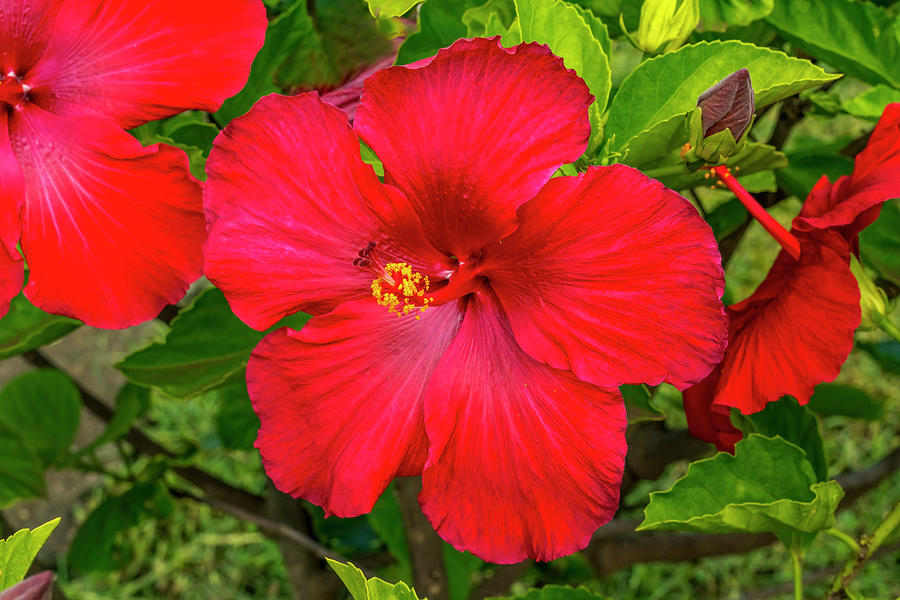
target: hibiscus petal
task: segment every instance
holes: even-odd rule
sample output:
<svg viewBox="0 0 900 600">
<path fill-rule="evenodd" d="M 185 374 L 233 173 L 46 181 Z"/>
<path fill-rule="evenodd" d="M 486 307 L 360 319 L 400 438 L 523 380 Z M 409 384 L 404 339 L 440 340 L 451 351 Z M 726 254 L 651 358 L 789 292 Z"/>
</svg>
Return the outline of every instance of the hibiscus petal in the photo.
<svg viewBox="0 0 900 600">
<path fill-rule="evenodd" d="M 471 299 L 460 332 L 443 357 L 427 387 L 425 420 L 430 446 L 419 503 L 438 533 L 458 549 L 469 551 L 492 563 L 514 563 L 529 557 L 546 562 L 585 547 L 596 529 L 611 519 L 617 508 L 626 451 L 624 404 L 618 390 L 599 388 L 578 380 L 569 372 L 559 371 L 536 362 L 520 349 L 499 304 L 485 293 Z"/>
<path fill-rule="evenodd" d="M 29 71 L 41 57 L 51 37 L 51 30 L 54 18 L 63 0 L 0 0 L 0 49 L 0 68 L 4 75 L 11 71 L 20 73 Z"/>
<path fill-rule="evenodd" d="M 247 369 L 248 390 L 261 423 L 257 441 L 267 473 L 280 490 L 322 506 L 327 514 L 348 517 L 368 512 L 393 477 L 420 474 L 426 458 L 427 442 L 424 429 L 422 396 L 428 378 L 459 327 L 461 312 L 458 303 L 433 307 L 421 314 L 421 319 L 393 315 L 370 299 L 345 303 L 329 314 L 311 319 L 299 333 L 284 327 L 268 335 L 254 350 Z"/>
<path fill-rule="evenodd" d="M 697 438 L 715 444 L 718 450 L 734 453 L 735 444 L 743 438 L 743 433 L 731 423 L 729 407 L 713 404 L 716 388 L 719 383 L 721 375 L 721 368 L 716 367 L 707 378 L 683 392 L 683 401 L 689 429 L 692 435 Z"/>
<path fill-rule="evenodd" d="M 239 91 L 246 82 L 252 60 L 263 44 L 267 23 L 264 6 L 259 0 L 114 0 L 79 0 L 75 2 L 61 2 L 41 60 L 26 74 L 26 81 L 33 88 L 29 96 L 41 106 L 59 114 L 88 114 L 115 118 L 124 128 L 133 127 L 147 121 L 166 117 L 189 108 L 211 111 L 216 110 L 224 100 Z"/>
<path fill-rule="evenodd" d="M 826 231 L 809 234 L 795 231 L 802 249 L 800 263 L 781 252 L 763 284 L 746 300 L 729 308 L 729 346 L 722 364 L 718 384 L 710 392 L 716 405 L 736 408 L 744 414 L 759 412 L 769 403 L 791 394 L 801 405 L 807 403 L 817 383 L 834 380 L 853 346 L 853 334 L 861 319 L 858 285 L 848 266 L 850 246 L 838 233 Z"/>
<path fill-rule="evenodd" d="M 124 328 L 154 317 L 167 304 L 181 299 L 190 283 L 200 277 L 205 230 L 199 185 L 188 173 L 188 160 L 181 150 L 158 144 L 145 148 L 111 121 L 92 117 L 59 117 L 34 106 L 15 113 L 11 123 L 11 140 L 27 183 L 21 245 L 31 273 L 25 292 L 32 302 L 46 311 L 71 316 L 97 327 Z"/>
<path fill-rule="evenodd" d="M 19 212 L 24 191 L 24 183 L 19 166 L 10 144 L 7 112 L 0 110 L 0 318 L 7 313 L 11 299 L 18 294 L 22 287 L 24 278 L 22 258 L 16 247 L 19 241 L 20 233 Z"/>
<path fill-rule="evenodd" d="M 507 312 L 520 346 L 534 358 L 558 369 L 571 369 L 580 379 L 611 388 L 626 383 L 671 383 L 681 389 L 702 379 L 722 359 L 727 321 L 720 299 L 724 284 L 719 253 L 710 228 L 684 198 L 634 169 L 619 165 L 593 168 L 580 176 L 553 178 L 534 199 L 519 208 L 520 229 L 485 253 L 483 271 Z"/>
<path fill-rule="evenodd" d="M 403 261 L 428 274 L 451 270 L 449 259 L 435 251 L 425 238 L 417 216 L 401 193 L 380 183 L 373 170 L 359 158 L 359 141 L 347 123 L 347 116 L 338 109 L 321 101 L 314 92 L 292 97 L 271 95 L 261 99 L 247 115 L 237 119 L 217 138 L 207 164 L 208 179 L 203 198 L 211 229 L 206 251 L 206 275 L 225 292 L 234 313 L 251 326 L 262 330 L 286 315 L 301 310 L 314 314 L 325 314 L 347 299 L 370 297 L 374 273 L 352 263 L 368 242 L 376 242 L 376 256 L 384 262 Z"/>
<path fill-rule="evenodd" d="M 813 229 L 838 228 L 847 240 L 852 242 L 857 234 L 877 218 L 881 204 L 890 199 L 900 197 L 900 103 L 895 103 L 887 106 L 873 132 L 866 147 L 856 158 L 853 175 L 839 178 L 832 186 L 824 175 L 818 182 L 806 200 L 800 215 L 794 222 L 794 227 L 803 231 L 809 231 Z"/>
<path fill-rule="evenodd" d="M 535 195 L 558 167 L 579 157 L 585 150 L 590 131 L 587 110 L 592 98 L 583 82 L 544 46 L 529 44 L 506 50 L 494 39 L 460 40 L 421 66 L 389 68 L 367 79 L 354 127 L 383 161 L 386 181 L 403 190 L 421 216 L 428 235 L 437 248 L 460 259 L 473 255 L 489 242 L 495 242 L 515 229 L 515 208 Z"/>
</svg>

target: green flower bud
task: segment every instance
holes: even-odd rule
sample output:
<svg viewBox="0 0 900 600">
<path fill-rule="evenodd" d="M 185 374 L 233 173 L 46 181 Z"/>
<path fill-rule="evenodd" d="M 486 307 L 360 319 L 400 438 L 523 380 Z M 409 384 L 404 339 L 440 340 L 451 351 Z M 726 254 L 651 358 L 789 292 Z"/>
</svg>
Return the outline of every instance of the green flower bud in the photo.
<svg viewBox="0 0 900 600">
<path fill-rule="evenodd" d="M 681 46 L 698 24 L 700 19 L 699 0 L 644 0 L 641 10 L 640 19 L 637 35 L 637 44 L 644 51 L 651 54 L 659 54 L 672 51 Z"/>
<path fill-rule="evenodd" d="M 689 163 L 723 164 L 742 150 L 746 143 L 746 138 L 753 120 L 755 96 L 751 85 L 749 73 L 746 69 L 740 69 L 722 80 L 698 96 L 698 109 L 689 115 L 690 149 L 684 156 Z"/>
<path fill-rule="evenodd" d="M 876 286 L 855 255 L 850 256 L 850 268 L 858 283 L 860 291 L 860 305 L 862 316 L 860 329 L 875 329 L 881 327 L 882 323 L 890 312 L 890 304 L 884 291 Z"/>
</svg>

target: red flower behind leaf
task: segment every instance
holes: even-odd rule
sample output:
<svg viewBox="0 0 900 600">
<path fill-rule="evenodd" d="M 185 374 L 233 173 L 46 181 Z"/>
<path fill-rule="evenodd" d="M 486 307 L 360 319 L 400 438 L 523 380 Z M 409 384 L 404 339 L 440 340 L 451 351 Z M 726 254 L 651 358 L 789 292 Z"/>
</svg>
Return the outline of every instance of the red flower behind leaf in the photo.
<svg viewBox="0 0 900 600">
<path fill-rule="evenodd" d="M 704 381 L 684 392 L 685 408 L 692 434 L 716 444 L 719 449 L 731 451 L 742 433 L 731 425 L 728 414 L 731 407 L 750 415 L 788 394 L 796 398 L 801 405 L 806 404 L 817 384 L 835 379 L 853 346 L 853 334 L 860 323 L 859 288 L 849 266 L 851 252 L 858 254 L 858 233 L 875 220 L 883 202 L 900 196 L 900 103 L 887 106 L 864 151 L 857 156 L 853 175 L 841 177 L 832 185 L 824 175 L 811 192 L 790 231 L 800 243 L 801 254 L 798 262 L 782 249 L 765 280 L 749 298 L 726 309 L 730 318 L 728 348 L 721 364 Z"/>
<path fill-rule="evenodd" d="M 725 320 L 719 297 L 723 284 L 718 252 L 709 229 L 685 199 L 629 167 L 598 167 L 578 176 L 549 179 L 559 166 L 580 157 L 588 140 L 588 89 L 543 46 L 528 44 L 503 50 L 496 40 L 461 40 L 429 61 L 382 71 L 368 78 L 352 130 L 344 114 L 312 93 L 292 97 L 268 96 L 218 136 L 208 163 L 205 203 L 211 225 L 205 272 L 224 292 L 237 316 L 259 330 L 300 309 L 315 315 L 300 332 L 285 328 L 268 335 L 254 350 L 247 370 L 248 388 L 261 425 L 257 442 L 267 472 L 281 490 L 322 505 L 328 514 L 352 516 L 367 512 L 395 476 L 423 475 L 422 508 L 443 538 L 490 561 L 549 560 L 586 546 L 593 531 L 611 518 L 617 507 L 625 453 L 625 410 L 616 386 L 628 382 L 672 382 L 682 388 L 702 378 L 722 356 Z M 385 167 L 384 183 L 360 160 L 358 134 L 378 154 Z"/>
<path fill-rule="evenodd" d="M 145 1 L 127 0 L 0 0 L 0 316 L 23 285 L 23 267 L 18 242 L 30 269 L 25 294 L 42 309 L 75 317 L 98 327 L 126 327 L 151 318 L 167 303 L 177 301 L 201 272 L 205 229 L 199 185 L 187 172 L 187 158 L 181 150 L 159 144 L 144 148 L 123 130 L 188 109 L 213 110 L 243 86 L 253 57 L 263 43 L 266 25 L 264 6 L 257 0 Z"/>
</svg>

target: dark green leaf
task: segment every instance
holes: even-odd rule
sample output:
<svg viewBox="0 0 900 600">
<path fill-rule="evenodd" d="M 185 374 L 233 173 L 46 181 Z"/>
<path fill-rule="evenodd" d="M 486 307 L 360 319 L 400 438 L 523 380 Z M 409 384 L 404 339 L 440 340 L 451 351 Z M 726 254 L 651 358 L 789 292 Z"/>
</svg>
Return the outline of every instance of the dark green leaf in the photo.
<svg viewBox="0 0 900 600">
<path fill-rule="evenodd" d="M 448 46 L 458 39 L 467 36 L 467 27 L 462 20 L 463 15 L 467 10 L 482 5 L 484 0 L 428 0 L 420 6 L 418 31 L 410 35 L 399 49 L 397 64 L 407 64 L 434 55 L 441 48 Z"/>
<path fill-rule="evenodd" d="M 737 198 L 732 198 L 716 208 L 707 217 L 707 221 L 712 229 L 717 240 L 721 241 L 725 237 L 737 230 L 746 220 L 748 216 L 748 211 Z"/>
<path fill-rule="evenodd" d="M 737 443 L 735 456 L 722 452 L 711 458 L 692 463 L 686 475 L 676 482 L 669 491 L 651 493 L 644 520 L 637 530 L 677 530 L 710 533 L 747 532 L 773 532 L 786 544 L 799 533 L 815 532 L 833 526 L 834 512 L 844 492 L 835 481 L 817 482 L 815 474 L 804 452 L 798 447 L 780 438 L 767 438 L 754 433 Z"/>
<path fill-rule="evenodd" d="M 171 330 L 163 343 L 156 343 L 129 356 L 117 366 L 133 383 L 156 388 L 173 397 L 183 398 L 210 390 L 235 378 L 240 380 L 251 351 L 264 335 L 244 325 L 231 311 L 222 293 L 216 289 L 210 289 L 199 296 L 192 306 L 184 311 L 173 321 Z"/>
<path fill-rule="evenodd" d="M 0 359 L 11 357 L 47 344 L 69 333 L 79 326 L 80 322 L 66 317 L 48 314 L 35 307 L 20 292 L 11 302 L 8 313 L 0 321 Z"/>
<path fill-rule="evenodd" d="M 636 422 L 642 420 L 659 420 L 665 418 L 665 413 L 652 404 L 650 389 L 645 385 L 641 384 L 639 385 L 624 385 L 619 388 L 626 403 L 629 422 Z"/>
<path fill-rule="evenodd" d="M 18 438 L 4 435 L 0 439 L 0 509 L 5 508 L 20 500 L 44 496 L 46 492 L 46 486 L 43 476 L 44 468 L 33 450 Z"/>
<path fill-rule="evenodd" d="M 756 142 L 748 142 L 740 152 L 727 159 L 726 165 L 742 178 L 742 182 L 749 184 L 748 176 L 782 168 L 788 163 L 785 155 L 771 146 Z M 707 177 L 710 173 L 703 168 L 692 172 L 685 167 L 676 173 L 667 173 L 674 168 L 685 164 L 678 153 L 658 161 L 649 163 L 640 163 L 640 168 L 649 176 L 657 178 L 666 186 L 676 190 L 689 188 L 712 183 Z M 633 166 L 638 157 L 630 155 L 625 163 Z M 771 174 L 767 183 L 774 184 Z"/>
<path fill-rule="evenodd" d="M 19 530 L 5 540 L 0 540 L 0 590 L 6 589 L 24 579 L 26 574 L 38 552 L 59 523 L 60 519 L 56 518 L 32 530 L 26 529 Z"/>
<path fill-rule="evenodd" d="M 785 37 L 801 47 L 810 54 L 843 72 L 873 84 L 887 83 L 896 87 L 900 85 L 900 41 L 897 34 L 896 23 L 892 21 L 885 10 L 867 2 L 844 0 L 779 0 L 766 20 Z"/>
<path fill-rule="evenodd" d="M 833 383 L 822 383 L 817 386 L 807 406 L 813 411 L 823 416 L 842 416 L 873 421 L 881 420 L 884 410 L 883 404 L 874 399 L 864 391 L 851 386 Z"/>
<path fill-rule="evenodd" d="M 538 589 L 532 589 L 523 595 L 515 596 L 514 599 L 510 597 L 501 598 L 497 597 L 488 598 L 487 600 L 602 600 L 602 598 L 594 594 L 584 587 L 574 588 L 568 586 L 554 585 L 548 585 Z"/>
<path fill-rule="evenodd" d="M 227 100 L 213 116 L 220 125 L 225 126 L 235 117 L 245 113 L 261 96 L 281 91 L 275 80 L 279 68 L 288 61 L 311 70 L 319 70 L 321 74 L 310 73 L 309 78 L 314 79 L 326 78 L 330 73 L 331 67 L 323 48 L 321 39 L 307 10 L 307 0 L 297 0 L 275 20 L 269 23 L 264 45 L 253 61 L 247 84 L 239 93 Z"/>
<path fill-rule="evenodd" d="M 896 374 L 900 374 L 900 343 L 893 341 L 887 341 L 875 343 L 860 343 L 856 346 L 864 350 L 875 358 L 886 371 Z"/>
<path fill-rule="evenodd" d="M 404 583 L 391 584 L 377 578 L 366 579 L 363 573 L 351 563 L 344 564 L 330 559 L 326 559 L 331 567 L 335 571 L 349 591 L 354 600 L 419 600 L 418 596 Z"/>
<path fill-rule="evenodd" d="M 241 381 L 234 384 L 226 386 L 215 391 L 219 395 L 220 405 L 216 420 L 217 434 L 225 447 L 242 450 L 252 450 L 260 424 L 259 419 L 253 410 L 245 383 Z"/>
<path fill-rule="evenodd" d="M 171 498 L 163 485 L 157 482 L 136 483 L 129 491 L 121 495 L 108 497 L 90 514 L 73 539 L 68 555 L 69 566 L 79 571 L 108 571 L 120 569 L 131 560 L 131 550 L 121 539 L 123 533 L 149 518 L 165 517 L 171 510 Z"/>
<path fill-rule="evenodd" d="M 837 77 L 806 61 L 790 57 L 780 52 L 735 41 L 720 42 L 716 41 L 694 44 L 643 62 L 625 79 L 610 105 L 610 114 L 606 126 L 606 136 L 615 135 L 613 150 L 621 149 L 633 137 L 661 122 L 694 109 L 699 95 L 715 83 L 738 69 L 745 67 L 749 70 L 756 97 L 757 109 L 806 89 L 821 85 Z"/>
<path fill-rule="evenodd" d="M 806 407 L 802 406 L 792 397 L 784 397 L 778 401 L 769 403 L 764 410 L 753 414 L 747 417 L 756 432 L 769 437 L 779 436 L 803 449 L 816 475 L 818 481 L 824 481 L 828 478 L 827 467 L 823 444 L 816 417 Z"/>
<path fill-rule="evenodd" d="M 17 438 L 35 454 L 44 468 L 52 464 L 65 454 L 73 441 L 78 427 L 81 409 L 81 398 L 78 390 L 69 378 L 58 370 L 40 369 L 20 375 L 7 384 L 0 393 L 0 433 L 11 439 Z"/>
<path fill-rule="evenodd" d="M 772 11 L 774 0 L 700 0 L 701 23 L 705 29 L 716 29 L 723 30 L 727 27 L 740 26 L 747 26 L 752 22 L 766 17 Z"/>
<path fill-rule="evenodd" d="M 370 525 L 385 544 L 392 555 L 397 561 L 399 567 L 400 579 L 410 581 L 412 576 L 409 549 L 403 524 L 402 513 L 393 491 L 393 483 L 383 493 L 370 512 L 366 516 Z"/>
<path fill-rule="evenodd" d="M 471 589 L 473 575 L 479 571 L 485 563 L 484 561 L 468 552 L 460 552 L 445 542 L 442 546 L 445 566 L 447 574 L 450 600 L 465 600 L 468 596 Z"/>
<path fill-rule="evenodd" d="M 861 255 L 865 262 L 875 268 L 882 277 L 900 287 L 900 201 L 891 201 L 884 204 L 877 220 L 862 231 L 859 238 Z"/>
<path fill-rule="evenodd" d="M 827 175 L 832 182 L 842 175 L 852 173 L 854 163 L 852 159 L 832 153 L 807 152 L 789 153 L 787 166 L 776 171 L 776 178 L 779 186 L 802 199 L 807 196 L 822 175 Z"/>
</svg>

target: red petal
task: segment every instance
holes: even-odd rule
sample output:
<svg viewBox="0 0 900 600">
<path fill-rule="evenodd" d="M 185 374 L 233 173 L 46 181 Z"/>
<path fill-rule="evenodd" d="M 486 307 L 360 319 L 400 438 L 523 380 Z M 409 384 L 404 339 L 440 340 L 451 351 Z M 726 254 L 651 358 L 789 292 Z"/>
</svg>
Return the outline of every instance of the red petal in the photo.
<svg viewBox="0 0 900 600">
<path fill-rule="evenodd" d="M 248 390 L 261 423 L 256 446 L 260 449 L 266 471 L 280 490 L 322 506 L 327 513 L 346 518 L 368 512 L 393 477 L 420 474 L 426 458 L 427 442 L 423 422 L 422 394 L 429 376 L 458 329 L 461 313 L 457 303 L 433 307 L 421 314 L 421 320 L 393 315 L 370 299 L 343 304 L 332 313 L 311 319 L 300 333 L 284 327 L 266 336 L 253 352 L 247 370 Z"/>
<path fill-rule="evenodd" d="M 721 377 L 721 368 L 716 367 L 703 381 L 683 391 L 683 401 L 689 429 L 693 436 L 716 445 L 717 449 L 733 453 L 735 444 L 743 437 L 742 431 L 734 427 L 730 419 L 730 411 L 728 407 L 714 404 L 715 392 Z"/>
<path fill-rule="evenodd" d="M 21 206 L 21 200 L 24 195 L 24 183 L 21 171 L 10 144 L 7 112 L 0 109 L 0 318 L 7 313 L 11 299 L 19 293 L 24 283 L 22 258 L 16 247 L 19 241 L 20 233 L 19 211 Z"/>
<path fill-rule="evenodd" d="M 40 60 L 52 36 L 51 31 L 54 19 L 63 0 L 0 0 L 0 49 L 0 67 L 4 76 L 11 71 L 21 74 L 28 71 Z"/>
<path fill-rule="evenodd" d="M 356 129 L 384 163 L 385 181 L 399 186 L 413 202 L 435 246 L 446 253 L 462 258 L 472 256 L 489 242 L 495 242 L 515 229 L 515 208 L 535 195 L 558 167 L 579 157 L 585 150 L 590 131 L 587 108 L 592 99 L 585 84 L 544 46 L 531 44 L 504 50 L 495 39 L 460 40 L 421 65 L 389 68 L 368 78 L 355 122 Z"/>
<path fill-rule="evenodd" d="M 808 234 L 795 231 L 803 249 L 799 264 L 784 252 L 780 253 L 766 279 L 748 299 L 730 307 L 729 345 L 721 367 L 721 375 L 714 394 L 714 404 L 725 407 L 736 407 L 745 415 L 762 410 L 769 403 L 787 395 L 795 397 L 801 405 L 807 403 L 816 384 L 835 379 L 852 348 L 854 331 L 860 323 L 859 288 L 848 266 L 849 250 L 847 242 L 835 232 Z"/>
<path fill-rule="evenodd" d="M 225 99 L 239 91 L 246 82 L 252 60 L 263 44 L 267 23 L 264 6 L 259 0 L 114 0 L 79 0 L 63 3 L 52 11 L 57 12 L 42 59 L 25 74 L 25 82 L 32 86 L 30 97 L 42 107 L 59 114 L 89 114 L 114 118 L 126 128 L 192 108 L 209 111 L 216 110 Z"/>
<path fill-rule="evenodd" d="M 154 317 L 167 304 L 181 299 L 190 283 L 200 276 L 205 233 L 199 185 L 188 175 L 186 155 L 178 149 L 160 145 L 145 148 L 111 121 L 90 117 L 59 117 L 34 106 L 15 113 L 11 125 L 11 139 L 27 182 L 21 246 L 31 272 L 25 292 L 32 302 L 46 311 L 75 317 L 93 326 L 112 328 L 127 327 Z"/>
<path fill-rule="evenodd" d="M 458 549 L 469 551 L 492 563 L 514 563 L 529 557 L 546 562 L 586 547 L 594 531 L 612 518 L 617 508 L 626 448 L 624 433 L 626 422 L 624 404 L 618 390 L 599 388 L 576 379 L 571 373 L 552 369 L 533 360 L 518 347 L 508 322 L 494 299 L 472 297 L 460 332 L 439 363 L 428 387 L 424 414 L 430 446 L 419 503 L 439 534 Z"/>
<path fill-rule="evenodd" d="M 519 209 L 520 228 L 485 256 L 483 271 L 507 311 L 520 346 L 536 359 L 558 369 L 571 369 L 578 378 L 606 387 L 642 382 L 656 384 L 667 381 L 681 389 L 702 379 L 722 358 L 727 321 L 720 299 L 724 283 L 719 253 L 711 230 L 685 199 L 634 169 L 620 165 L 594 168 L 579 176 L 555 178 L 532 200 Z"/>
<path fill-rule="evenodd" d="M 887 106 L 873 132 L 865 149 L 857 156 L 853 176 L 840 178 L 831 186 L 825 176 L 819 180 L 807 199 L 799 217 L 795 220 L 794 227 L 803 231 L 828 228 L 839 228 L 844 237 L 852 243 L 858 233 L 876 219 L 882 203 L 890 199 L 900 197 L 900 103 L 895 103 Z"/>
<path fill-rule="evenodd" d="M 352 264 L 361 249 L 372 241 L 377 242 L 376 251 L 383 261 L 404 261 L 429 274 L 451 269 L 448 258 L 436 252 L 425 239 L 418 219 L 402 193 L 380 183 L 373 171 L 359 157 L 359 141 L 347 123 L 347 116 L 335 107 L 322 103 L 314 92 L 293 97 L 271 95 L 260 100 L 248 114 L 232 122 L 216 140 L 207 164 L 208 179 L 203 198 L 211 229 L 206 251 L 206 275 L 224 291 L 234 312 L 252 327 L 264 329 L 284 316 L 300 310 L 322 315 L 346 300 L 371 296 L 371 284 L 376 275 Z"/>
</svg>

